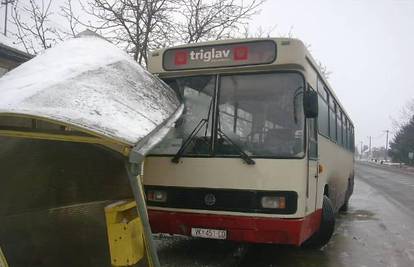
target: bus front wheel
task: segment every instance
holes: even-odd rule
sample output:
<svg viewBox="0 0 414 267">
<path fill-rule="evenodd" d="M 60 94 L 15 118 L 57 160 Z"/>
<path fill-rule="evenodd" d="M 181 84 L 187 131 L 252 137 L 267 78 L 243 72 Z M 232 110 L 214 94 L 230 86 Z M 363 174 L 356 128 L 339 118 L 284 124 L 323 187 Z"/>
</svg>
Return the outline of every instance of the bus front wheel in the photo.
<svg viewBox="0 0 414 267">
<path fill-rule="evenodd" d="M 349 205 L 349 199 L 346 199 L 344 203 L 340 208 L 340 212 L 343 212 L 344 213 L 348 211 Z"/>
<path fill-rule="evenodd" d="M 328 243 L 334 231 L 335 221 L 335 215 L 334 210 L 332 204 L 330 200 L 326 195 L 323 199 L 322 214 L 320 228 L 306 241 L 304 242 L 303 247 L 308 248 L 319 248 L 323 246 Z"/>
<path fill-rule="evenodd" d="M 353 192 L 354 184 L 354 179 L 353 174 L 350 179 L 349 177 L 348 183 L 348 187 L 346 193 L 344 204 L 340 207 L 340 212 L 347 212 L 348 210 L 349 204 L 349 200 Z"/>
</svg>

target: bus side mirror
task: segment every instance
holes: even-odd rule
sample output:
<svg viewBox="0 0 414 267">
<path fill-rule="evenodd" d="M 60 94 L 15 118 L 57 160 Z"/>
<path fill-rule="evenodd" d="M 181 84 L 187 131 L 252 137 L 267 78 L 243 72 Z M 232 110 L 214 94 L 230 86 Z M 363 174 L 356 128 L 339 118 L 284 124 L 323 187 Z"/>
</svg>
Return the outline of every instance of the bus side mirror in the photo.
<svg viewBox="0 0 414 267">
<path fill-rule="evenodd" d="M 304 105 L 304 109 L 305 117 L 308 118 L 316 118 L 318 115 L 318 95 L 316 91 L 312 90 L 306 90 L 304 94 L 304 101 L 303 99 Z"/>
</svg>

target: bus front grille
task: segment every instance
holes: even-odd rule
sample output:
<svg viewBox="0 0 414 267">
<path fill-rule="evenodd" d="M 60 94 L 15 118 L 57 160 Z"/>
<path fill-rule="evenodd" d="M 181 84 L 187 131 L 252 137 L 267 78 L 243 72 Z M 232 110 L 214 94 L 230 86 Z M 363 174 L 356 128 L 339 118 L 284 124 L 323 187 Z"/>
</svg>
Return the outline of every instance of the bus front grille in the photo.
<svg viewBox="0 0 414 267">
<path fill-rule="evenodd" d="M 252 213 L 279 214 L 292 214 L 296 213 L 298 196 L 296 192 L 292 191 L 270 191 L 227 189 L 197 188 L 180 187 L 158 186 L 147 186 L 145 188 L 146 193 L 160 191 L 167 193 L 166 202 L 153 201 L 147 200 L 147 204 L 150 206 L 167 207 L 171 208 L 203 210 L 226 211 Z M 282 209 L 276 209 L 262 208 L 261 203 L 262 196 L 284 196 L 286 199 L 286 208 Z"/>
</svg>

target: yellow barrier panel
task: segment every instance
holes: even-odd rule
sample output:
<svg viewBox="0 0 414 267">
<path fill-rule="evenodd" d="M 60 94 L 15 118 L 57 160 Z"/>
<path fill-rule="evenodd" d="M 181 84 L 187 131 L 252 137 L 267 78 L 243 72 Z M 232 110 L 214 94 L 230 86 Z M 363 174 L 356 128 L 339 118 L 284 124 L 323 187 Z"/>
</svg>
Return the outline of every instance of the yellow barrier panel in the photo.
<svg viewBox="0 0 414 267">
<path fill-rule="evenodd" d="M 143 258 L 145 254 L 145 250 L 142 225 L 136 210 L 136 205 L 135 201 L 121 201 L 105 207 L 105 212 L 111 260 L 111 264 L 114 266 L 130 266 L 135 264 Z"/>
<path fill-rule="evenodd" d="M 5 257 L 3 253 L 1 247 L 0 249 L 0 267 L 9 267 Z"/>
</svg>

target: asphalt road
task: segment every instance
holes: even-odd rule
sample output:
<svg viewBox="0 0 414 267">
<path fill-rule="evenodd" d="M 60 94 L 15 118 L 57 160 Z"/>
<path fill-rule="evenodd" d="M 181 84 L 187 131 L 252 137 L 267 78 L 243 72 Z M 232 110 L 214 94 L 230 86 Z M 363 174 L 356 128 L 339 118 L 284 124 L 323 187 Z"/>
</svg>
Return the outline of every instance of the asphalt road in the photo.
<svg viewBox="0 0 414 267">
<path fill-rule="evenodd" d="M 391 168 L 387 169 L 365 164 L 355 164 L 356 178 L 354 194 L 351 199 L 348 213 L 338 215 L 336 229 L 333 237 L 329 244 L 319 250 L 308 250 L 286 246 L 268 245 L 246 245 L 228 242 L 177 237 L 157 236 L 157 243 L 161 260 L 162 266 L 274 266 L 317 267 L 330 266 L 334 267 L 357 266 L 364 267 L 377 266 L 399 266 L 404 267 L 414 266 L 414 173 L 405 173 Z"/>
</svg>

